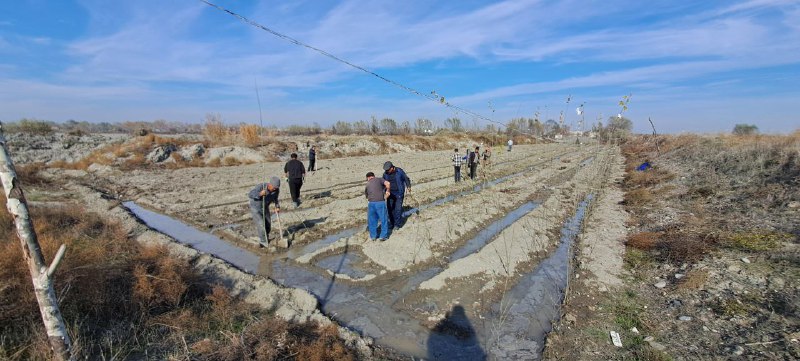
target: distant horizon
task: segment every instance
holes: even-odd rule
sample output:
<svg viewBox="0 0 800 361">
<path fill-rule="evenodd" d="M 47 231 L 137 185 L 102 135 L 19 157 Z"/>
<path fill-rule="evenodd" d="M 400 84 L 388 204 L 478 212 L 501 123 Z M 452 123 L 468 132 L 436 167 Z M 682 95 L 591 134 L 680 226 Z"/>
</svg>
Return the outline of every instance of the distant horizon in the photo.
<svg viewBox="0 0 800 361">
<path fill-rule="evenodd" d="M 138 123 L 136 122 L 151 123 L 161 121 L 169 123 L 176 123 L 187 126 L 192 125 L 203 125 L 205 121 L 191 122 L 186 122 L 175 120 L 159 119 L 153 120 L 132 120 L 110 121 L 84 121 L 89 123 L 98 125 L 102 123 L 115 124 L 121 124 L 127 122 Z M 700 135 L 720 135 L 731 134 L 733 130 L 734 124 L 731 129 L 714 132 L 699 132 L 691 131 L 669 132 L 661 132 L 656 124 L 656 130 L 658 134 L 671 135 L 691 134 Z M 788 135 L 796 132 L 800 132 L 800 126 L 786 131 L 773 132 L 763 131 L 757 124 L 749 123 L 736 123 L 740 124 L 755 125 L 758 129 L 757 134 L 766 135 Z M 307 125 L 292 124 L 281 126 L 264 124 L 263 128 L 274 128 L 286 130 L 290 126 L 312 127 L 314 123 Z M 63 124 L 69 121 L 81 122 L 81 120 L 73 119 L 69 119 L 62 121 L 57 121 L 44 119 L 24 118 L 29 120 L 44 121 L 51 122 L 57 124 Z M 258 123 L 246 122 L 223 122 L 223 126 L 234 127 L 243 124 L 259 125 Z M 448 127 L 438 122 L 433 121 L 434 129 L 447 131 Z M 634 129 L 632 133 L 642 135 L 652 134 L 652 128 L 648 128 L 649 131 L 643 132 L 639 132 Z M 329 131 L 334 124 L 326 125 L 318 124 L 322 130 Z M 18 122 L 23 119 L 9 121 L 7 120 L 0 120 L 4 124 Z M 476 131 L 475 129 L 468 126 L 463 130 L 466 132 Z M 476 130 L 480 132 L 485 131 L 484 127 Z M 409 120 L 413 133 L 413 121 Z M 357 121 L 344 121 L 352 124 Z M 403 122 L 395 119 L 399 125 Z M 590 127 L 583 131 L 591 131 Z M 570 129 L 570 131 L 574 131 L 578 129 Z M 164 134 L 170 134 L 169 131 Z"/>
<path fill-rule="evenodd" d="M 678 3 L 664 0 L 639 4 L 615 0 L 600 3 L 569 0 L 555 3 L 530 0 L 439 2 L 412 0 L 405 2 L 344 0 L 329 2 L 300 1 L 292 2 L 218 0 L 217 4 L 271 29 L 318 48 L 428 97 L 441 96 L 449 103 L 501 123 L 520 117 L 558 120 L 560 112 L 574 129 L 579 119 L 576 109 L 584 103 L 586 128 L 621 111 L 617 103 L 624 95 L 633 95 L 624 115 L 633 121 L 636 133 L 649 133 L 651 117 L 659 133 L 728 133 L 737 124 L 755 124 L 761 133 L 788 133 L 797 130 L 800 118 L 795 109 L 800 100 L 800 0 L 750 0 Z M 51 2 L 29 1 L 0 3 L 0 119 L 8 121 L 31 118 L 62 122 L 72 119 L 96 122 L 151 121 L 159 119 L 201 124 L 206 113 L 220 113 L 227 124 L 257 123 L 261 112 L 265 124 L 280 126 L 318 124 L 326 128 L 335 122 L 390 118 L 400 121 L 426 118 L 440 124 L 447 118 L 458 117 L 468 125 L 486 126 L 489 122 L 441 105 L 301 46 L 297 46 L 196 0 L 113 2 L 98 0 L 68 0 Z"/>
</svg>

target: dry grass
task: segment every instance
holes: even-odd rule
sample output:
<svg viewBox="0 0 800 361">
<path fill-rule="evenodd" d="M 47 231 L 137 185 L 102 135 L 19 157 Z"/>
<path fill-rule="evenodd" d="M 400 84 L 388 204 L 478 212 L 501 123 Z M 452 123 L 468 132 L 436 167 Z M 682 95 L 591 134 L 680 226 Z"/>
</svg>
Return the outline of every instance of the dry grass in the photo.
<svg viewBox="0 0 800 361">
<path fill-rule="evenodd" d="M 678 282 L 677 287 L 678 289 L 687 290 L 698 290 L 704 288 L 706 282 L 708 278 L 708 271 L 704 269 L 692 269 Z"/>
<path fill-rule="evenodd" d="M 653 193 L 649 188 L 638 188 L 629 191 L 625 193 L 623 201 L 627 209 L 634 208 L 639 208 L 649 204 L 653 202 L 654 198 Z"/>
<path fill-rule="evenodd" d="M 726 246 L 739 250 L 756 252 L 773 250 L 778 248 L 782 242 L 789 242 L 795 238 L 791 234 L 764 232 L 755 232 L 743 233 L 745 232 L 727 235 L 724 242 Z"/>
<path fill-rule="evenodd" d="M 301 325 L 291 324 L 230 296 L 224 287 L 205 284 L 187 260 L 171 257 L 166 249 L 159 247 L 144 247 L 130 240 L 124 229 L 76 206 L 33 208 L 32 215 L 45 259 L 50 260 L 61 243 L 67 244 L 67 253 L 56 275 L 55 284 L 63 316 L 70 328 L 78 359 L 123 359 L 132 354 L 146 354 L 155 359 L 239 360 L 275 360 L 279 359 L 338 360 L 355 359 L 338 337 L 334 326 L 322 327 L 312 323 Z M 12 225 L 10 216 L 4 209 L 0 211 L 0 331 L 0 360 L 50 359 L 50 354 L 28 273 Z"/>
<path fill-rule="evenodd" d="M 246 146 L 253 147 L 258 146 L 263 144 L 262 140 L 259 134 L 260 130 L 260 127 L 256 125 L 241 125 L 239 128 L 239 135 Z"/>
<path fill-rule="evenodd" d="M 641 250 L 648 251 L 654 249 L 658 244 L 661 233 L 657 232 L 640 232 L 633 234 L 629 235 L 626 244 L 629 248 L 630 247 Z"/>
<path fill-rule="evenodd" d="M 16 173 L 19 180 L 24 186 L 45 186 L 50 184 L 51 182 L 47 179 L 41 176 L 39 172 L 46 168 L 45 164 L 40 162 L 35 163 L 16 165 L 15 166 Z"/>
<path fill-rule="evenodd" d="M 217 119 L 213 119 L 209 118 L 204 125 L 202 132 L 205 138 L 208 143 L 215 146 L 222 145 L 229 145 L 231 132 L 221 121 Z"/>
</svg>

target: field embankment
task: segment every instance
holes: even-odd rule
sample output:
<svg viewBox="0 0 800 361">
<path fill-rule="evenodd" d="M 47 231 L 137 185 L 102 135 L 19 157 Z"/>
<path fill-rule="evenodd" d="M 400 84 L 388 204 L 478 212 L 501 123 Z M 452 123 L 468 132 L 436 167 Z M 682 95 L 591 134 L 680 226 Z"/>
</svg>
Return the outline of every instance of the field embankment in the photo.
<svg viewBox="0 0 800 361">
<path fill-rule="evenodd" d="M 554 359 L 639 359 L 643 360 L 748 359 L 794 360 L 800 357 L 800 308 L 800 243 L 800 133 L 785 136 L 702 136 L 688 135 L 632 138 L 623 147 L 626 160 L 623 197 L 619 197 L 629 216 L 624 258 L 626 273 L 620 286 L 603 283 L 586 268 L 593 245 L 582 239 L 576 277 L 583 281 L 575 282 L 565 309 L 567 315 L 551 337 L 546 355 Z M 609 331 L 619 332 L 623 343 L 621 349 L 611 346 Z M 652 167 L 638 168 L 647 161 Z"/>
</svg>

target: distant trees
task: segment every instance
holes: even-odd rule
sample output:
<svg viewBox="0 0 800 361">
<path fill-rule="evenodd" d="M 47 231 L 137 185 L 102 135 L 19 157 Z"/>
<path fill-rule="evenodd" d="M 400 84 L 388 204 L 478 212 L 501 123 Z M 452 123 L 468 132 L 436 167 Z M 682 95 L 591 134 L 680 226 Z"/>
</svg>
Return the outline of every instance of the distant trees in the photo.
<svg viewBox="0 0 800 361">
<path fill-rule="evenodd" d="M 605 126 L 600 122 L 591 129 L 598 134 L 598 138 L 603 142 L 616 141 L 625 141 L 632 131 L 633 125 L 631 120 L 623 116 L 616 115 L 609 117 Z"/>
<path fill-rule="evenodd" d="M 19 132 L 37 135 L 51 135 L 54 131 L 54 124 L 48 121 L 33 119 L 24 118 L 17 122 L 16 127 L 9 127 L 13 130 L 15 128 L 17 132 Z"/>
<path fill-rule="evenodd" d="M 454 132 L 462 132 L 464 129 L 461 120 L 458 118 L 452 117 L 454 118 L 447 118 L 445 121 L 445 127 L 448 128 Z"/>
<path fill-rule="evenodd" d="M 420 135 L 425 135 L 433 133 L 433 124 L 431 120 L 423 118 L 420 118 L 415 121 L 414 128 L 414 133 Z"/>
<path fill-rule="evenodd" d="M 739 136 L 743 136 L 757 134 L 758 132 L 758 128 L 756 125 L 748 124 L 736 124 L 733 129 L 732 133 L 735 135 Z"/>
</svg>

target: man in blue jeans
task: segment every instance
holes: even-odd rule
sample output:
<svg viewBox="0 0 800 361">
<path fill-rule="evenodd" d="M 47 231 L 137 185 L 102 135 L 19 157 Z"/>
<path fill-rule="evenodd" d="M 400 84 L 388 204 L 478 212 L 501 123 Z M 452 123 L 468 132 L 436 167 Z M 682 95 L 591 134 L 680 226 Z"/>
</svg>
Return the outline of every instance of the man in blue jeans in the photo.
<svg viewBox="0 0 800 361">
<path fill-rule="evenodd" d="M 383 179 L 390 183 L 390 194 L 386 201 L 389 214 L 389 218 L 390 228 L 400 228 L 403 224 L 402 210 L 404 197 L 407 189 L 410 194 L 411 190 L 411 181 L 402 169 L 393 165 L 390 161 L 384 163 L 384 170 Z"/>
<path fill-rule="evenodd" d="M 388 214 L 386 204 L 386 200 L 389 196 L 390 192 L 390 185 L 388 181 L 376 178 L 374 172 L 367 172 L 366 177 L 367 181 L 365 189 L 365 195 L 368 201 L 368 227 L 371 240 L 385 241 L 388 237 L 389 228 L 388 221 Z M 380 222 L 380 237 L 378 234 L 378 222 Z"/>
</svg>

